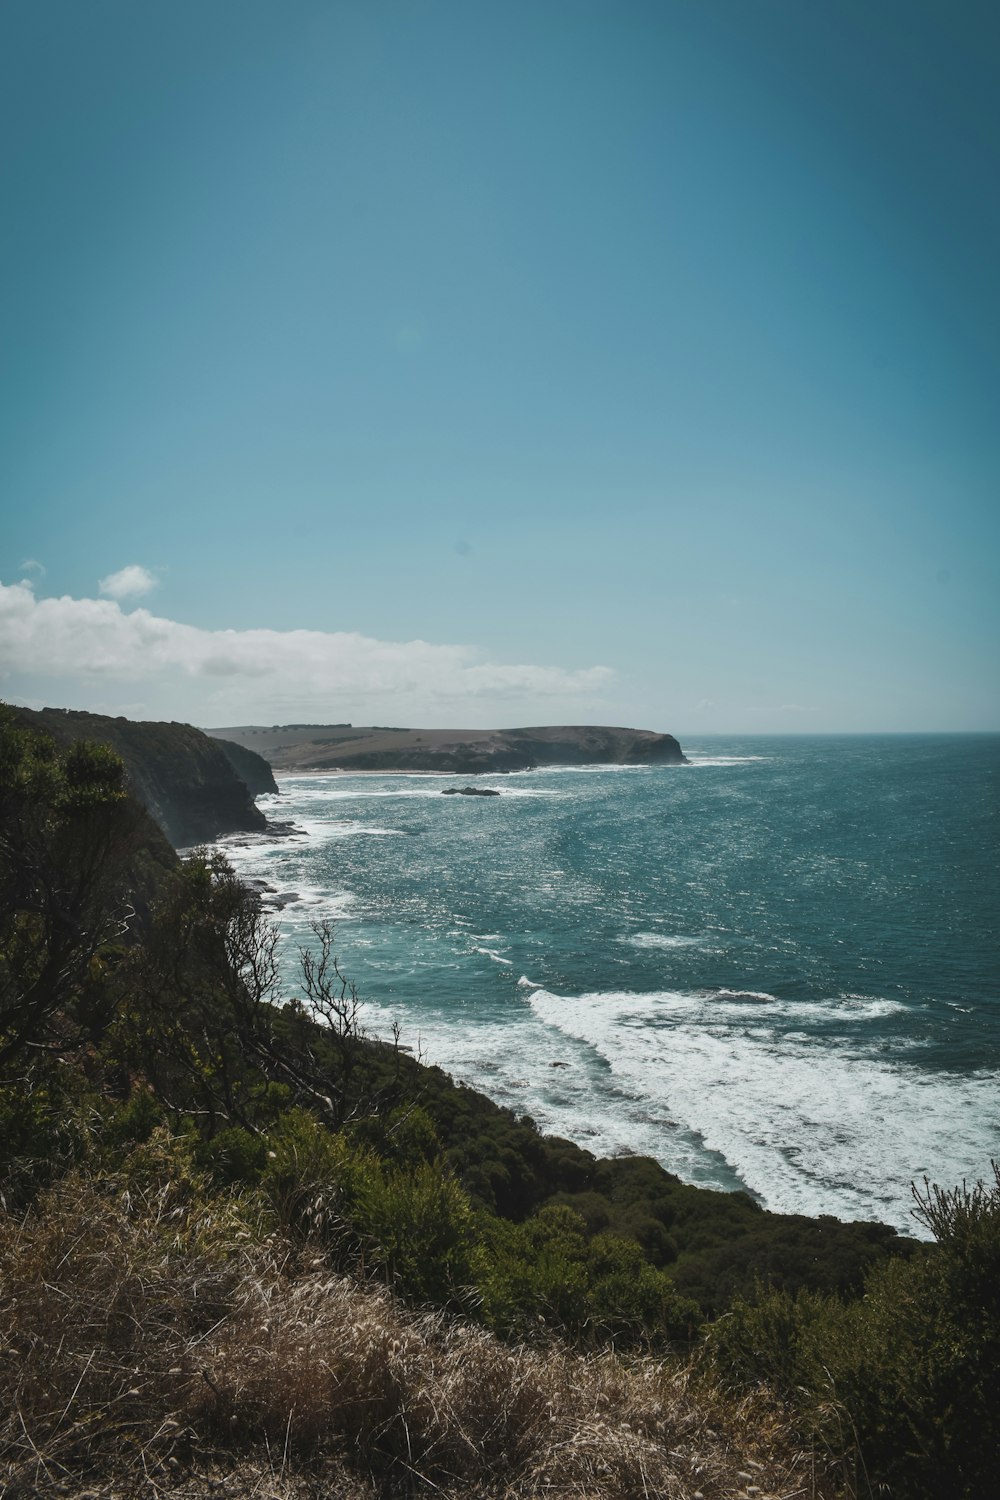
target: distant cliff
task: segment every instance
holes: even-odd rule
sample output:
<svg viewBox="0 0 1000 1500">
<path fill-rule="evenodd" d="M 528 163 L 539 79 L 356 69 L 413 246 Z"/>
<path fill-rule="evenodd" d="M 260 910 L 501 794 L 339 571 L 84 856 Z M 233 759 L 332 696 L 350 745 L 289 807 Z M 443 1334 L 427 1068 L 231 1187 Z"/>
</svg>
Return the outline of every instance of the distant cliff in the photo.
<svg viewBox="0 0 1000 1500">
<path fill-rule="evenodd" d="M 46 733 L 63 745 L 83 738 L 111 745 L 126 764 L 131 790 L 176 848 L 206 842 L 230 832 L 264 830 L 267 821 L 254 802 L 252 792 L 221 744 L 190 725 L 173 722 L 139 722 L 88 713 L 50 708 L 37 711 L 14 707 L 13 712 L 21 723 Z M 237 746 L 232 750 L 248 757 L 246 769 L 259 782 L 265 776 L 255 765 L 261 758 Z M 269 785 L 264 789 L 275 790 L 272 776 Z"/>
<path fill-rule="evenodd" d="M 245 784 L 253 796 L 272 793 L 276 794 L 279 790 L 269 763 L 257 752 L 235 742 L 213 736 L 209 736 L 220 746 L 236 773 Z"/>
<path fill-rule="evenodd" d="M 553 726 L 500 730 L 459 730 L 356 728 L 349 725 L 291 725 L 230 727 L 210 732 L 231 742 L 256 750 L 276 771 L 321 770 L 435 771 L 464 774 L 527 770 L 539 766 L 616 764 L 641 765 L 685 764 L 681 747 L 672 735 L 628 728 L 596 726 Z"/>
</svg>

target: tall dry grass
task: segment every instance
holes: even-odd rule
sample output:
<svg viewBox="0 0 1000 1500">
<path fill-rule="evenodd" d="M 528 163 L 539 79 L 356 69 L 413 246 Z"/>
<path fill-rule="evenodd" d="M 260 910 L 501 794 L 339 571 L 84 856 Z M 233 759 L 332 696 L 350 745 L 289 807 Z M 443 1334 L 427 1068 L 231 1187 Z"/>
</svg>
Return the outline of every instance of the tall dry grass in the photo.
<svg viewBox="0 0 1000 1500">
<path fill-rule="evenodd" d="M 184 1418 L 192 1379 L 186 1368 L 191 1352 L 238 1304 L 244 1284 L 267 1264 L 268 1248 L 255 1226 L 226 1199 L 209 1199 L 185 1152 L 162 1138 L 134 1152 L 127 1177 L 94 1178 L 83 1172 L 72 1173 L 43 1195 L 23 1220 L 0 1215 L 0 1476 L 8 1489 L 65 1483 L 110 1458 L 123 1469 L 166 1461 L 191 1445 Z"/>
<path fill-rule="evenodd" d="M 23 1222 L 0 1221 L 0 1493 L 6 1497 L 80 1494 L 245 1497 L 358 1496 L 368 1493 L 575 1497 L 609 1500 L 821 1496 L 807 1458 L 792 1451 L 779 1416 L 761 1405 L 731 1406 L 695 1387 L 681 1365 L 604 1354 L 585 1358 L 561 1347 L 516 1349 L 455 1318 L 409 1312 L 386 1290 L 311 1270 L 303 1275 L 236 1201 L 209 1198 L 179 1153 L 161 1141 L 130 1167 L 128 1180 L 72 1176 L 42 1198 Z"/>
<path fill-rule="evenodd" d="M 542 1350 L 506 1347 L 485 1331 L 439 1315 L 412 1316 L 385 1290 L 316 1275 L 294 1282 L 260 1284 L 205 1349 L 200 1422 L 250 1436 L 263 1432 L 292 1449 L 343 1448 L 377 1473 L 395 1472 L 439 1490 L 501 1496 L 598 1496 L 621 1500 L 645 1496 L 681 1500 L 699 1493 L 709 1500 L 748 1495 L 804 1496 L 823 1492 L 813 1486 L 808 1459 L 789 1451 L 781 1421 L 761 1405 L 726 1406 L 696 1386 L 682 1366 L 646 1359 L 626 1362 L 612 1352 L 585 1357 L 558 1346 Z"/>
</svg>

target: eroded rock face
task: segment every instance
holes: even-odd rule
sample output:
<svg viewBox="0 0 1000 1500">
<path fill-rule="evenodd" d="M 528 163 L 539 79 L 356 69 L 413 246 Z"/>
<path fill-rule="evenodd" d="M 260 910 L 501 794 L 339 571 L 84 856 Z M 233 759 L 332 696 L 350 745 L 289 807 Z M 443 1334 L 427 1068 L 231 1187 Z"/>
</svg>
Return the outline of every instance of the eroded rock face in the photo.
<svg viewBox="0 0 1000 1500">
<path fill-rule="evenodd" d="M 539 765 L 620 764 L 685 764 L 685 757 L 675 736 L 648 731 L 602 726 L 578 726 L 574 727 L 545 727 L 506 732 L 511 736 L 518 751 Z"/>
<path fill-rule="evenodd" d="M 21 723 L 48 734 L 62 745 L 85 739 L 110 745 L 125 761 L 131 790 L 175 848 L 206 842 L 228 833 L 265 830 L 266 820 L 244 780 L 239 775 L 220 744 L 192 726 L 173 722 L 140 722 L 81 712 L 48 708 L 38 711 L 16 708 L 12 711 Z"/>
<path fill-rule="evenodd" d="M 269 763 L 258 753 L 242 745 L 220 738 L 212 736 L 216 743 L 220 746 L 236 773 L 245 784 L 254 797 L 264 794 L 276 794 L 279 790 Z"/>
</svg>

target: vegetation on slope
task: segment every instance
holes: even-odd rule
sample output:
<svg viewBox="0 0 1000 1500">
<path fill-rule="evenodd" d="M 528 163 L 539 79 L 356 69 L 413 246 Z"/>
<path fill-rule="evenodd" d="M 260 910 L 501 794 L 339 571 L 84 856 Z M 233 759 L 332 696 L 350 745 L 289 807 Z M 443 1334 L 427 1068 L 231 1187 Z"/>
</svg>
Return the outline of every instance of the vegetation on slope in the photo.
<svg viewBox="0 0 1000 1500">
<path fill-rule="evenodd" d="M 227 747 L 192 726 L 174 722 L 140 722 L 77 711 L 48 708 L 38 711 L 19 708 L 12 711 L 20 725 L 55 741 L 63 750 L 85 740 L 109 746 L 125 765 L 129 789 L 175 847 L 192 846 L 234 831 L 264 831 L 267 821 L 254 800 L 247 778 L 254 780 L 253 792 L 276 789 L 270 769 L 258 756 L 239 747 Z M 234 765 L 233 754 L 240 756 L 240 766 Z"/>
<path fill-rule="evenodd" d="M 922 1211 L 941 1242 L 936 1251 L 898 1240 L 885 1227 L 769 1216 L 745 1197 L 689 1189 L 647 1159 L 601 1162 L 419 1064 L 399 1046 L 364 1041 L 355 994 L 338 969 L 327 929 L 304 957 L 298 995 L 281 993 L 275 938 L 254 897 L 217 858 L 179 862 L 148 851 L 148 824 L 125 793 L 121 763 L 103 748 L 66 748 L 0 721 L 0 1164 L 1 1360 L 2 1457 L 12 1494 L 53 1490 L 84 1473 L 163 1488 L 219 1465 L 231 1475 L 280 1453 L 282 1484 L 401 1492 L 419 1485 L 495 1494 L 821 1494 L 828 1474 L 853 1493 L 908 1497 L 980 1495 L 998 1435 L 991 1400 L 999 1366 L 1000 1190 L 923 1197 Z"/>
<path fill-rule="evenodd" d="M 762 1401 L 724 1404 L 675 1366 L 648 1360 L 626 1362 L 609 1350 L 583 1357 L 559 1343 L 508 1346 L 474 1324 L 436 1312 L 413 1312 L 383 1286 L 332 1273 L 312 1245 L 293 1255 L 252 1197 L 214 1192 L 193 1167 L 188 1143 L 160 1130 L 112 1169 L 76 1171 L 39 1197 L 26 1221 L 0 1225 L 0 1251 L 6 1271 L 0 1309 L 6 1356 L 0 1367 L 0 1442 L 10 1494 L 66 1493 L 67 1481 L 86 1482 L 89 1494 L 113 1480 L 115 1493 L 213 1493 L 225 1474 L 257 1465 L 269 1471 L 266 1494 L 283 1493 L 290 1475 L 296 1491 L 326 1496 L 361 1492 L 344 1471 L 345 1454 L 368 1485 L 384 1493 L 443 1492 L 488 1495 L 703 1496 L 708 1500 L 754 1491 L 784 1496 L 806 1483 L 809 1467 L 788 1444 L 779 1415 Z"/>
</svg>

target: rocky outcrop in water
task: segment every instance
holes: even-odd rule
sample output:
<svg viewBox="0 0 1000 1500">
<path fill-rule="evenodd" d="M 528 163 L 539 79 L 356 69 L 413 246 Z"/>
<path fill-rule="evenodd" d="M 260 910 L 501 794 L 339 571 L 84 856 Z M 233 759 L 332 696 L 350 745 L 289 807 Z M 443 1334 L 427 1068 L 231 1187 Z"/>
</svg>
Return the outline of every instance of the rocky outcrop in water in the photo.
<svg viewBox="0 0 1000 1500">
<path fill-rule="evenodd" d="M 263 831 L 267 826 L 264 814 L 256 807 L 251 791 L 236 770 L 220 744 L 193 726 L 174 722 L 140 722 L 77 711 L 48 708 L 38 711 L 16 708 L 11 711 L 22 724 L 48 734 L 61 745 L 82 739 L 108 744 L 120 755 L 128 771 L 130 789 L 176 848 L 213 840 L 223 834 L 242 831 Z"/>
</svg>

